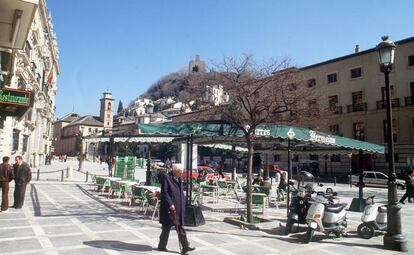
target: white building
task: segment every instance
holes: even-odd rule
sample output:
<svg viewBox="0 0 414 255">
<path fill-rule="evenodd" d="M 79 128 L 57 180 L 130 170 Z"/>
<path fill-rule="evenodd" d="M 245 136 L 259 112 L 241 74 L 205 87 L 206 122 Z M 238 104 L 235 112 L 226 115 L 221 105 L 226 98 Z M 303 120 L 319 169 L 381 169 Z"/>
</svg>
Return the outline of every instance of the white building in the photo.
<svg viewBox="0 0 414 255">
<path fill-rule="evenodd" d="M 13 45 L 9 48 L 0 48 L 1 57 L 6 57 L 9 70 L 5 70 L 3 60 L 2 69 L 2 76 L 1 93 L 5 95 L 13 95 L 17 93 L 23 104 L 14 108 L 4 101 L 0 103 L 0 152 L 1 156 L 11 156 L 22 155 L 25 161 L 34 167 L 45 162 L 45 155 L 51 154 L 52 132 L 52 124 L 55 118 L 55 98 L 57 90 L 56 78 L 60 72 L 59 62 L 59 53 L 51 17 L 47 12 L 45 0 L 33 1 L 18 0 L 14 1 L 0 1 L 0 9 L 14 11 L 13 25 L 17 19 L 22 24 L 28 23 L 26 37 L 16 36 L 16 42 L 22 43 L 20 48 Z M 1 21 L 0 35 L 9 35 L 9 31 Z M 33 5 L 33 12 L 27 12 L 23 7 L 27 3 Z M 1 44 L 2 36 L 0 36 L 0 47 L 5 44 Z M 13 38 L 16 33 L 12 32 Z"/>
</svg>

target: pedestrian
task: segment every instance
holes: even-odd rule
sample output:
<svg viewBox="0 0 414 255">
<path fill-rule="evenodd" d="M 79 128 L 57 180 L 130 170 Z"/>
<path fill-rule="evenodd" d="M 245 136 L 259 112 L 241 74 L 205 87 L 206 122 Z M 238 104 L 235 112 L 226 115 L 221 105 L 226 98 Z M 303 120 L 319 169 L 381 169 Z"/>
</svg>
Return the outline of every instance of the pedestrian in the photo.
<svg viewBox="0 0 414 255">
<path fill-rule="evenodd" d="M 21 156 L 16 156 L 15 159 L 16 162 L 13 167 L 14 173 L 15 188 L 14 191 L 14 203 L 13 207 L 16 209 L 21 209 L 24 203 L 25 194 L 26 190 L 26 185 L 31 181 L 32 177 L 31 170 L 29 166 L 26 162 L 23 162 L 23 160 Z"/>
<path fill-rule="evenodd" d="M 220 161 L 219 165 L 217 166 L 219 174 L 221 177 L 222 178 L 224 179 L 225 177 L 223 173 L 224 167 L 223 161 Z"/>
<path fill-rule="evenodd" d="M 401 198 L 399 202 L 402 204 L 405 204 L 405 200 L 408 196 L 408 201 L 409 203 L 413 203 L 414 187 L 414 170 L 410 170 L 408 175 L 406 178 L 406 191 L 402 198 Z"/>
<path fill-rule="evenodd" d="M 10 158 L 6 156 L 2 158 L 2 164 L 0 164 L 0 187 L 2 190 L 1 212 L 6 212 L 8 211 L 9 203 L 8 199 L 9 187 L 9 182 L 13 181 L 14 175 L 11 165 L 9 163 Z"/>
<path fill-rule="evenodd" d="M 172 226 L 175 227 L 178 234 L 179 241 L 182 247 L 181 254 L 188 254 L 186 252 L 193 251 L 196 248 L 190 247 L 184 227 L 184 221 L 185 205 L 186 203 L 183 190 L 183 183 L 181 178 L 183 171 L 180 164 L 172 164 L 172 171 L 164 175 L 161 182 L 161 195 L 160 214 L 159 221 L 162 225 L 162 229 L 158 246 L 158 250 L 163 251 L 167 251 L 167 245 L 170 231 Z"/>
</svg>

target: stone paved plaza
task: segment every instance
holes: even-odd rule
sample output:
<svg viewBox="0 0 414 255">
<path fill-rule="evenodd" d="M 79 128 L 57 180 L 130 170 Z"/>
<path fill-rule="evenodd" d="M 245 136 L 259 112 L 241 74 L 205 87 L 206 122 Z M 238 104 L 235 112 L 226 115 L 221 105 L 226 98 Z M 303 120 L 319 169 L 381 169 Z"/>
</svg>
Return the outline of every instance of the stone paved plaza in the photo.
<svg viewBox="0 0 414 255">
<path fill-rule="evenodd" d="M 128 207 L 122 199 L 110 199 L 92 190 L 91 186 L 80 181 L 84 178 L 80 173 L 75 174 L 73 180 L 61 182 L 51 181 L 33 181 L 27 188 L 25 205 L 22 210 L 9 209 L 9 213 L 0 213 L 0 254 L 34 254 L 38 255 L 101 254 L 169 254 L 155 251 L 160 230 L 157 220 L 151 221 L 150 216 L 146 216 L 136 207 Z M 223 222 L 224 217 L 235 215 L 233 210 L 235 203 L 231 198 L 215 204 L 206 199 L 203 210 L 207 223 L 203 226 L 187 228 L 189 240 L 197 249 L 190 254 L 352 254 L 395 254 L 399 252 L 382 250 L 382 235 L 368 240 L 357 238 L 356 231 L 362 213 L 348 212 L 349 224 L 349 236 L 337 240 L 318 233 L 309 245 L 300 242 L 306 228 L 300 227 L 297 232 L 285 237 L 283 231 L 286 215 L 286 207 L 281 205 L 279 209 L 269 207 L 264 214 L 273 221 L 263 225 L 260 231 L 245 230 Z M 407 204 L 402 209 L 403 232 L 409 240 L 409 254 L 414 253 L 414 246 L 412 240 L 414 233 L 414 204 Z M 343 185 L 339 185 L 333 188 L 338 191 L 341 202 L 350 202 L 357 194 L 358 189 Z M 366 188 L 365 195 L 376 194 L 378 203 L 385 203 L 386 189 Z M 168 247 L 171 253 L 178 254 L 179 249 L 175 232 L 171 231 Z M 99 164 L 88 163 L 86 167 L 92 172 L 104 172 Z M 55 163 L 41 170 L 61 169 L 65 167 L 64 163 Z"/>
</svg>

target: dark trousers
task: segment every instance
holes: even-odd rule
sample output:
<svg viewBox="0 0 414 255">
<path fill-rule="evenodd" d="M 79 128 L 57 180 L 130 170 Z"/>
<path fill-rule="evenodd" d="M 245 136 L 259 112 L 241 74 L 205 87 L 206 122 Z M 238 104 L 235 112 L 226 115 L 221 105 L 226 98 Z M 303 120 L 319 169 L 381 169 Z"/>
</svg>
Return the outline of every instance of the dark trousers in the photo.
<svg viewBox="0 0 414 255">
<path fill-rule="evenodd" d="M 19 184 L 16 183 L 15 185 L 14 194 L 14 208 L 20 208 L 23 206 L 24 202 L 25 195 L 26 189 L 26 187 L 27 183 Z"/>
<path fill-rule="evenodd" d="M 8 199 L 9 187 L 9 182 L 0 182 L 0 187 L 2 190 L 2 195 L 1 210 L 4 211 L 8 209 L 9 203 Z"/>
<path fill-rule="evenodd" d="M 166 248 L 168 242 L 169 236 L 170 231 L 172 227 L 169 225 L 162 224 L 162 231 L 160 235 L 160 240 L 158 246 L 160 248 Z M 181 224 L 178 227 L 179 236 L 179 240 L 183 248 L 189 246 L 187 239 L 186 232 Z M 175 226 L 173 226 L 174 232 L 176 232 L 175 230 Z"/>
<path fill-rule="evenodd" d="M 410 203 L 411 202 L 413 198 L 413 188 L 409 187 L 407 187 L 406 190 L 405 194 L 403 196 L 400 200 L 400 202 L 404 202 L 407 197 Z"/>
</svg>

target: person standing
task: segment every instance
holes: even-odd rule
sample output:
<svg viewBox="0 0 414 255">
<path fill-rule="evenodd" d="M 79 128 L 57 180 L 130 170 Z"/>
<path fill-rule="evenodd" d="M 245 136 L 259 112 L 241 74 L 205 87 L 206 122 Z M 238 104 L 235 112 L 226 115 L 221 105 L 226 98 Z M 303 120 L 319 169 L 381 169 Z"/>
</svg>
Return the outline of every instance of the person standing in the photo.
<svg viewBox="0 0 414 255">
<path fill-rule="evenodd" d="M 0 187 L 2 190 L 2 195 L 1 210 L 2 212 L 6 212 L 8 211 L 9 203 L 8 199 L 9 187 L 9 182 L 13 181 L 14 176 L 12 168 L 10 164 L 9 163 L 10 158 L 6 156 L 7 157 L 3 157 L 2 162 L 2 164 L 0 164 Z"/>
<path fill-rule="evenodd" d="M 26 189 L 27 184 L 31 181 L 32 177 L 31 170 L 29 166 L 26 162 L 23 162 L 23 160 L 21 156 L 16 156 L 15 159 L 16 162 L 13 167 L 14 173 L 15 186 L 14 193 L 14 203 L 13 207 L 16 209 L 21 209 L 24 203 L 24 201 Z"/>
<path fill-rule="evenodd" d="M 158 246 L 158 250 L 163 251 L 168 251 L 166 247 L 168 242 L 169 234 L 172 226 L 175 227 L 182 247 L 181 254 L 186 254 L 190 251 L 194 250 L 195 248 L 189 246 L 185 229 L 184 228 L 184 217 L 186 201 L 184 196 L 183 187 L 183 183 L 181 178 L 183 170 L 179 164 L 172 164 L 172 171 L 162 177 L 161 186 L 161 195 L 160 214 L 159 221 L 162 225 L 162 229 Z"/>
<path fill-rule="evenodd" d="M 402 198 L 401 198 L 399 202 L 402 204 L 405 204 L 405 200 L 408 196 L 408 202 L 412 203 L 413 196 L 414 190 L 414 170 L 410 170 L 408 175 L 406 179 L 406 191 Z"/>
</svg>

